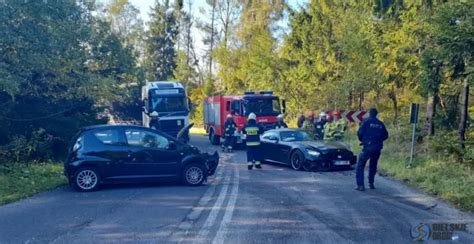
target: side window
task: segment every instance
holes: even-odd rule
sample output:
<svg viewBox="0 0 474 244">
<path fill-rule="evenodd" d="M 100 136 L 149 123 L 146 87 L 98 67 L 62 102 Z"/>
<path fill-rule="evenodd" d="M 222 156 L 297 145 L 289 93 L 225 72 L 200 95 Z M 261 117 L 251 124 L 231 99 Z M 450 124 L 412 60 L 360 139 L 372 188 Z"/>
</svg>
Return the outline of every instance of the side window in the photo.
<svg viewBox="0 0 474 244">
<path fill-rule="evenodd" d="M 240 102 L 238 101 L 233 101 L 232 104 L 232 108 L 231 108 L 236 115 L 240 115 L 241 108 L 240 107 Z"/>
<path fill-rule="evenodd" d="M 275 99 L 273 100 L 272 101 L 272 112 L 275 113 L 280 113 L 280 105 L 279 100 Z"/>
<path fill-rule="evenodd" d="M 100 141 L 104 144 L 109 145 L 118 145 L 120 144 L 120 140 L 119 131 L 115 129 L 111 129 L 107 130 L 103 130 L 94 132 L 94 136 Z"/>
<path fill-rule="evenodd" d="M 136 129 L 127 129 L 125 132 L 126 137 L 127 141 L 128 144 L 134 146 L 138 146 L 150 148 L 167 149 L 169 145 L 169 141 L 167 138 L 155 133 L 150 132 Z"/>
<path fill-rule="evenodd" d="M 268 140 L 274 140 L 278 139 L 278 137 L 276 133 L 270 132 L 265 134 L 264 134 L 262 138 Z"/>
</svg>

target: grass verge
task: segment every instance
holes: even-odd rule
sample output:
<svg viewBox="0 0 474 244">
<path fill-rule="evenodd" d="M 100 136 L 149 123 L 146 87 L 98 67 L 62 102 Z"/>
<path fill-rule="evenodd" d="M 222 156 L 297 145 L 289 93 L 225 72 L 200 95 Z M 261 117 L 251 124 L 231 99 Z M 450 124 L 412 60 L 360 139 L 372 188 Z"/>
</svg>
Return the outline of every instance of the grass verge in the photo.
<svg viewBox="0 0 474 244">
<path fill-rule="evenodd" d="M 194 128 L 194 127 L 190 129 L 190 134 L 197 135 L 205 135 L 207 134 L 205 129 L 203 128 Z"/>
<path fill-rule="evenodd" d="M 67 183 L 66 177 L 63 174 L 63 164 L 44 163 L 46 164 L 12 164 L 0 165 L 0 205 L 8 203 L 31 196 L 37 193 L 56 188 Z"/>
<path fill-rule="evenodd" d="M 474 172 L 471 166 L 464 163 L 458 162 L 454 159 L 434 153 L 430 153 L 423 144 L 416 146 L 416 156 L 412 168 L 407 168 L 406 164 L 409 160 L 410 133 L 398 128 L 389 128 L 390 137 L 385 143 L 379 163 L 379 171 L 382 175 L 386 175 L 405 182 L 414 187 L 419 188 L 426 192 L 440 197 L 450 202 L 457 207 L 464 210 L 474 211 Z M 358 153 L 362 150 L 355 135 L 351 134 L 348 138 L 348 142 L 352 145 L 353 150 Z"/>
</svg>

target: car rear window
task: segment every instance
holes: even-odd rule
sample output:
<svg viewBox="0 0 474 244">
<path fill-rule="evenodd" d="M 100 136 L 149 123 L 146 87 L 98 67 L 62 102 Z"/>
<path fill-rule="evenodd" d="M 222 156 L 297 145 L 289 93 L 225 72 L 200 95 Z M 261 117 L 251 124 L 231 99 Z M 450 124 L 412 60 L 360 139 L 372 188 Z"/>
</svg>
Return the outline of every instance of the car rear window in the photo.
<svg viewBox="0 0 474 244">
<path fill-rule="evenodd" d="M 119 131 L 114 129 L 108 129 L 110 130 L 105 130 L 97 131 L 93 133 L 96 138 L 104 144 L 111 145 L 116 145 L 120 144 L 120 142 Z"/>
</svg>

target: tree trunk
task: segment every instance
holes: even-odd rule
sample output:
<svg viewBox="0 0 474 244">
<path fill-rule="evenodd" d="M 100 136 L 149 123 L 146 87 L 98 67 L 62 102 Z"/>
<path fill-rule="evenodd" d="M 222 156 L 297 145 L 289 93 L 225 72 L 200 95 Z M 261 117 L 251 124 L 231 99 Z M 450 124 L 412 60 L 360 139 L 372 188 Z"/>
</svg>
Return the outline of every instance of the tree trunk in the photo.
<svg viewBox="0 0 474 244">
<path fill-rule="evenodd" d="M 396 93 L 393 86 L 388 95 L 391 100 L 392 100 L 392 104 L 394 113 L 394 121 L 395 123 L 398 122 L 398 103 L 396 95 Z"/>
<path fill-rule="evenodd" d="M 353 106 L 353 91 L 352 88 L 349 92 L 348 101 L 348 108 L 352 108 Z"/>
<path fill-rule="evenodd" d="M 425 134 L 431 136 L 435 134 L 434 121 L 433 121 L 435 113 L 436 113 L 436 96 L 435 94 L 428 96 L 426 107 L 426 113 L 424 125 L 424 130 Z"/>
<path fill-rule="evenodd" d="M 213 0 L 212 2 L 212 6 L 211 25 L 211 38 L 210 42 L 209 61 L 209 76 L 212 77 L 212 70 L 213 58 L 214 40 L 214 22 L 215 16 L 216 0 Z"/>
<path fill-rule="evenodd" d="M 468 116 L 468 108 L 469 88 L 468 79 L 467 76 L 464 80 L 463 85 L 463 89 L 461 93 L 460 110 L 459 134 L 459 138 L 461 142 L 462 147 L 464 148 L 465 137 L 467 124 Z"/>
<path fill-rule="evenodd" d="M 363 107 L 362 107 L 364 99 L 364 92 L 360 92 L 359 94 L 358 109 L 358 110 L 362 110 Z"/>
</svg>

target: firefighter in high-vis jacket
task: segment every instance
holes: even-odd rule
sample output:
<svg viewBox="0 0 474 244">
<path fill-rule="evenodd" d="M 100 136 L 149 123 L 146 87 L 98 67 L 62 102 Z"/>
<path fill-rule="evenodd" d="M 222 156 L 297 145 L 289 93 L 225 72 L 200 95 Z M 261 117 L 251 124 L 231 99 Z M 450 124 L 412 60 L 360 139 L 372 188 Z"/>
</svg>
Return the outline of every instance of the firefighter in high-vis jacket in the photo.
<svg viewBox="0 0 474 244">
<path fill-rule="evenodd" d="M 324 138 L 326 140 L 343 140 L 345 132 L 347 128 L 347 121 L 341 117 L 341 115 L 340 111 L 336 111 L 337 112 L 334 112 L 332 118 L 333 116 L 332 121 L 331 121 L 325 125 L 325 129 Z"/>
<path fill-rule="evenodd" d="M 254 113 L 250 113 L 248 117 L 248 121 L 244 128 L 243 127 L 243 132 L 246 136 L 247 155 L 248 169 L 251 170 L 254 165 L 257 169 L 261 169 L 261 162 L 259 150 L 260 150 L 260 135 L 264 133 L 264 128 L 260 125 L 257 124 L 256 120 L 256 116 Z"/>
<path fill-rule="evenodd" d="M 315 134 L 314 119 L 315 115 L 314 112 L 310 111 L 307 116 L 303 124 L 302 129 L 302 130 L 306 132 L 311 139 L 313 139 Z"/>
</svg>

